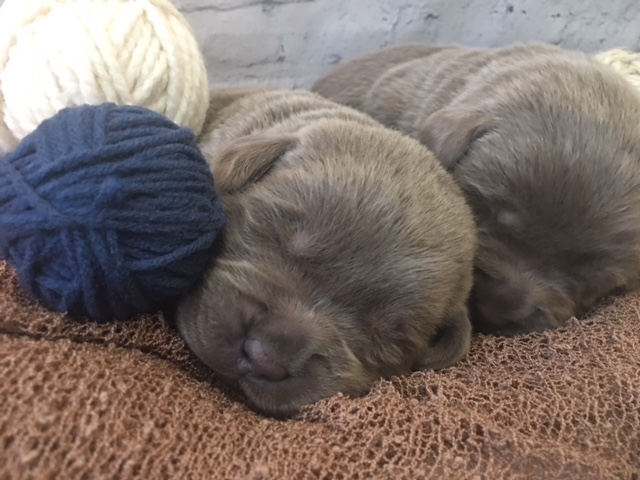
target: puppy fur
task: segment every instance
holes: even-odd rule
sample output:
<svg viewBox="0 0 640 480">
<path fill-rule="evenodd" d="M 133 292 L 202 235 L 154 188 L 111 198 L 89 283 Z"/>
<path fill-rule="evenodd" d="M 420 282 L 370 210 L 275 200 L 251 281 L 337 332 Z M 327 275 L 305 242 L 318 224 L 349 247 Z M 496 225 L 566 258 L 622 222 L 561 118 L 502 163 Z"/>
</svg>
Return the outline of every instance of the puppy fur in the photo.
<svg viewBox="0 0 640 480">
<path fill-rule="evenodd" d="M 270 415 L 290 415 L 302 406 L 340 392 L 353 396 L 365 394 L 376 380 L 418 369 L 442 369 L 465 357 L 472 333 L 466 303 L 471 288 L 476 239 L 472 213 L 458 187 L 429 151 L 413 139 L 386 128 L 365 115 L 305 91 L 242 91 L 235 90 L 233 100 L 215 114 L 199 143 L 213 171 L 229 222 L 219 251 L 198 288 L 178 306 L 175 322 L 190 348 L 207 365 L 221 375 L 238 382 L 253 407 Z M 212 107 L 231 94 L 228 89 L 212 92 Z"/>
<path fill-rule="evenodd" d="M 430 148 L 462 189 L 475 214 L 479 238 L 470 308 L 476 330 L 511 335 L 558 327 L 572 316 L 580 316 L 604 296 L 636 288 L 640 267 L 640 96 L 621 76 L 586 55 L 543 44 L 520 44 L 498 49 L 477 49 L 454 46 L 435 48 L 414 45 L 400 46 L 360 57 L 337 67 L 312 88 L 317 93 L 368 113 L 383 124 L 409 134 Z M 368 74 L 366 80 L 360 81 L 362 67 Z"/>
</svg>

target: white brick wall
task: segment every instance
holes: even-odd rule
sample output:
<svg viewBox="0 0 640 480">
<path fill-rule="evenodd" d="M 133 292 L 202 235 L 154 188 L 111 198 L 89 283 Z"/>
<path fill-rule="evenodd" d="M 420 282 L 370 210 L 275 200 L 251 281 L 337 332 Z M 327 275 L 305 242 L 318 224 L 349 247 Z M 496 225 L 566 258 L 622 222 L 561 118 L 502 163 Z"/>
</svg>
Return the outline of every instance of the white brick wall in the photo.
<svg viewBox="0 0 640 480">
<path fill-rule="evenodd" d="M 264 83 L 279 86 L 307 87 L 334 63 L 362 52 L 405 41 L 452 42 L 481 46 L 495 46 L 519 40 L 541 40 L 590 52 L 621 46 L 640 51 L 640 0 L 225 0 L 174 0 L 193 26 L 205 53 L 213 84 Z"/>
<path fill-rule="evenodd" d="M 495 46 L 519 40 L 542 40 L 589 52 L 623 46 L 640 52 L 640 0 L 174 0 L 193 26 L 204 51 L 213 84 L 264 83 L 279 86 L 307 87 L 336 62 L 363 52 L 406 41 L 453 42 L 479 46 Z"/>
</svg>

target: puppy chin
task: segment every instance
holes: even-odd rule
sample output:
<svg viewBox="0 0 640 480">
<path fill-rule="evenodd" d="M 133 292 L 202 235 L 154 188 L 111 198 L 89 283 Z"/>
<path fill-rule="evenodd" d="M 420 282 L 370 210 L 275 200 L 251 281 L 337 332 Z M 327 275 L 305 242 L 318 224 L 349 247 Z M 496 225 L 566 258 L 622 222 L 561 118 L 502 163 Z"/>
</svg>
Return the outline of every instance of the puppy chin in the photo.
<svg viewBox="0 0 640 480">
<path fill-rule="evenodd" d="M 314 355 L 303 370 L 282 380 L 274 381 L 264 377 L 249 375 L 239 379 L 238 383 L 253 408 L 261 413 L 275 417 L 289 417 L 295 415 L 304 406 L 340 393 L 354 397 L 366 394 L 374 381 L 365 375 L 362 364 L 354 358 L 349 358 L 346 364 L 338 364 L 321 355 Z"/>
<path fill-rule="evenodd" d="M 260 413 L 274 417 L 286 418 L 297 414 L 304 405 L 311 404 L 338 393 L 338 388 L 325 388 L 312 380 L 291 377 L 280 381 L 272 381 L 263 377 L 245 377 L 238 382 L 252 408 Z"/>
</svg>

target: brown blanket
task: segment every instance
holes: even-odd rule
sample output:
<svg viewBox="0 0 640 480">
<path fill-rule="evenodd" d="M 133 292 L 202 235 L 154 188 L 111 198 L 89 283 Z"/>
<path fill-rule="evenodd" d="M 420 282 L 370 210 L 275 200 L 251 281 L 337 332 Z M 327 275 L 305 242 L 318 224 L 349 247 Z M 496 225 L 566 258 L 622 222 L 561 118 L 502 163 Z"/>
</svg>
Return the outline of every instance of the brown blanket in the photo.
<svg viewBox="0 0 640 480">
<path fill-rule="evenodd" d="M 381 383 L 364 399 L 336 397 L 306 408 L 299 416 L 286 422 L 265 418 L 247 409 L 236 392 L 219 382 L 190 355 L 179 336 L 158 316 L 105 326 L 78 323 L 40 308 L 20 291 L 10 268 L 0 262 L 0 364 L 3 379 L 0 390 L 0 479 L 159 479 L 268 478 L 493 479 L 640 479 L 640 294 L 611 301 L 585 320 L 572 322 L 564 330 L 512 339 L 477 337 L 468 360 L 443 372 L 425 372 Z"/>
</svg>

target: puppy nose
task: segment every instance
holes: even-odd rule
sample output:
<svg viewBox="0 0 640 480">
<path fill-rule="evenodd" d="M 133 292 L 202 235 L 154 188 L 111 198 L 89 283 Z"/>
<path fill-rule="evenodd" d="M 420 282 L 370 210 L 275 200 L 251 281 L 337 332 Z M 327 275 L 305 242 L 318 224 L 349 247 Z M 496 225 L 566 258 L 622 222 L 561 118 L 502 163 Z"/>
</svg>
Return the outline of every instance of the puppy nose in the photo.
<svg viewBox="0 0 640 480">
<path fill-rule="evenodd" d="M 243 355 L 238 359 L 237 370 L 239 375 L 244 376 L 256 375 L 272 381 L 281 381 L 290 375 L 287 368 L 277 363 L 277 361 L 270 356 L 264 344 L 260 339 L 248 338 L 243 342 Z"/>
</svg>

